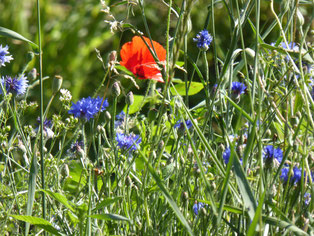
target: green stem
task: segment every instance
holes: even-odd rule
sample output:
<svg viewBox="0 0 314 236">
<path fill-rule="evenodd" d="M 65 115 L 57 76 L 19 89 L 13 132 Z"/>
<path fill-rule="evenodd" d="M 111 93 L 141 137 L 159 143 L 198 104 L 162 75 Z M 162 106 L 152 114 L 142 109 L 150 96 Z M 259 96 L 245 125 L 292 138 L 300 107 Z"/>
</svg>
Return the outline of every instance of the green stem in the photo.
<svg viewBox="0 0 314 236">
<path fill-rule="evenodd" d="M 41 165 L 41 169 L 42 189 L 46 190 L 45 189 L 45 185 L 44 162 L 44 150 L 43 145 L 44 147 L 43 125 L 44 121 L 43 122 L 44 117 L 43 112 L 44 114 L 43 101 L 43 96 L 44 96 L 43 92 L 43 88 L 42 61 L 42 52 L 41 37 L 40 6 L 40 2 L 41 1 L 37 0 L 37 16 L 38 36 L 39 56 L 39 69 L 40 89 L 40 132 L 41 136 L 40 141 L 40 147 Z M 42 208 L 43 219 L 46 219 L 46 209 L 45 194 L 46 193 L 42 192 Z"/>
</svg>

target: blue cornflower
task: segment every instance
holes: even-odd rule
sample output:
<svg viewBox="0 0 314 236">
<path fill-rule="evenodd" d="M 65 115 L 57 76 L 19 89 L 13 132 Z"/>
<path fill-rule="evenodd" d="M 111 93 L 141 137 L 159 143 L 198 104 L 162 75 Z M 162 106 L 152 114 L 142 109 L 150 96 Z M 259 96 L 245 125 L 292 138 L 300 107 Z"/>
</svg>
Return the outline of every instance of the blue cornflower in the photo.
<svg viewBox="0 0 314 236">
<path fill-rule="evenodd" d="M 228 148 L 224 151 L 223 156 L 223 157 L 225 164 L 228 164 L 230 158 L 231 152 L 230 148 Z"/>
<path fill-rule="evenodd" d="M 184 130 L 185 128 L 184 123 L 180 120 L 174 125 L 174 128 L 179 128 L 177 129 Z M 190 120 L 186 120 L 185 123 L 188 129 L 190 129 L 192 126 L 192 122 Z"/>
<path fill-rule="evenodd" d="M 193 210 L 196 215 L 198 215 L 200 209 L 201 210 L 205 205 L 205 204 L 201 202 L 197 202 L 199 203 L 195 203 L 193 206 Z"/>
<path fill-rule="evenodd" d="M 311 201 L 311 194 L 309 193 L 305 193 L 304 195 L 304 199 L 305 205 L 309 205 L 309 204 Z"/>
<path fill-rule="evenodd" d="M 223 156 L 223 158 L 226 165 L 229 163 L 229 159 L 230 159 L 231 152 L 230 148 L 228 148 L 224 151 Z M 240 160 L 241 166 L 242 164 L 242 157 Z"/>
<path fill-rule="evenodd" d="M 104 111 L 107 106 L 109 105 L 107 99 L 102 102 L 102 98 L 98 97 L 96 98 L 86 97 L 88 98 L 83 98 L 76 103 L 72 103 L 71 109 L 67 112 L 70 114 L 73 114 L 75 117 L 80 118 L 86 119 L 87 121 L 100 111 Z M 100 107 L 102 103 L 102 107 L 100 109 Z"/>
<path fill-rule="evenodd" d="M 211 43 L 213 39 L 212 37 L 207 30 L 202 30 L 197 34 L 195 38 L 193 38 L 193 41 L 197 43 L 197 47 L 205 51 L 207 51 L 208 50 Z"/>
<path fill-rule="evenodd" d="M 134 151 L 138 149 L 139 145 L 141 142 L 142 141 L 138 134 L 136 135 L 132 134 L 128 135 L 121 133 L 117 133 L 116 136 L 116 140 L 120 149 L 125 150 Z"/>
<path fill-rule="evenodd" d="M 273 160 L 274 158 L 277 159 L 278 162 L 281 163 L 283 157 L 283 153 L 281 149 L 279 147 L 276 149 L 271 145 L 269 145 L 265 147 L 264 150 L 263 156 L 266 161 L 269 160 Z"/>
<path fill-rule="evenodd" d="M 13 60 L 13 57 L 11 55 L 7 55 L 9 54 L 8 49 L 10 48 L 6 45 L 4 48 L 1 44 L 0 46 L 0 67 L 5 66 L 5 63 L 9 62 L 8 63 L 12 60 Z"/>
<path fill-rule="evenodd" d="M 25 93 L 28 86 L 28 81 L 24 74 L 22 74 L 18 77 L 11 78 L 10 76 L 3 77 L 1 78 L 1 82 L 6 91 L 6 93 L 11 93 L 14 95 L 21 95 Z M 0 89 L 0 94 L 3 94 L 3 92 L 1 88 Z"/>
<path fill-rule="evenodd" d="M 232 82 L 232 92 L 237 95 L 239 96 L 239 95 L 244 93 L 246 88 L 247 88 L 243 83 L 239 82 Z"/>
<path fill-rule="evenodd" d="M 288 181 L 289 168 L 283 168 L 281 171 L 280 179 L 285 183 Z"/>
<path fill-rule="evenodd" d="M 301 174 L 302 176 L 301 172 L 301 168 L 300 170 L 299 168 L 295 166 L 293 169 L 293 174 L 292 181 L 295 185 L 296 184 L 301 181 Z"/>
<path fill-rule="evenodd" d="M 118 127 L 122 125 L 124 121 L 125 117 L 125 115 L 124 111 L 122 111 L 117 115 L 116 116 L 115 127 Z"/>
</svg>

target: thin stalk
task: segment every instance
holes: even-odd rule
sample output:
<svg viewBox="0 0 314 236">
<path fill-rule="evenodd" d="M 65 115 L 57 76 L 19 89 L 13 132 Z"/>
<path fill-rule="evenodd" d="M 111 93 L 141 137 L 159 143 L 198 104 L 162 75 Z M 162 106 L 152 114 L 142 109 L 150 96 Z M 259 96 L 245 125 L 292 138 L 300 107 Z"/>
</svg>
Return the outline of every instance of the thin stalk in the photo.
<svg viewBox="0 0 314 236">
<path fill-rule="evenodd" d="M 44 142 L 43 129 L 44 117 L 43 112 L 44 114 L 43 101 L 43 96 L 44 96 L 43 92 L 43 88 L 42 61 L 42 54 L 41 33 L 40 6 L 40 2 L 41 1 L 37 0 L 37 16 L 38 36 L 39 56 L 39 70 L 40 90 L 40 146 L 41 166 L 41 171 L 42 189 L 45 190 L 45 186 L 44 163 L 44 147 L 43 149 Z M 42 209 L 43 219 L 46 219 L 46 207 L 45 194 L 43 190 L 42 193 Z"/>
</svg>

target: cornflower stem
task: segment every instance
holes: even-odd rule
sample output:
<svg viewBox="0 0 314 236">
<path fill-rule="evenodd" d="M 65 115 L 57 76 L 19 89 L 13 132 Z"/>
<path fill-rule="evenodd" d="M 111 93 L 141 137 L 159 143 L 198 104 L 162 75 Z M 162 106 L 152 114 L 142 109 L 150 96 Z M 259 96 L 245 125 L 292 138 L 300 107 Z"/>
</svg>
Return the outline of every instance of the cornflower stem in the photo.
<svg viewBox="0 0 314 236">
<path fill-rule="evenodd" d="M 41 166 L 41 171 L 42 189 L 45 190 L 45 185 L 44 162 L 44 150 L 43 145 L 44 147 L 44 143 L 43 128 L 44 120 L 43 96 L 44 96 L 43 91 L 43 85 L 42 64 L 42 55 L 41 34 L 41 29 L 40 8 L 40 2 L 41 1 L 37 0 L 37 18 L 38 36 L 39 56 L 39 70 L 40 90 L 40 140 L 40 146 Z M 42 211 L 43 219 L 46 219 L 46 207 L 45 194 L 46 193 L 42 192 Z"/>
<path fill-rule="evenodd" d="M 127 108 L 127 109 L 125 117 L 125 134 L 128 134 L 129 133 L 128 124 L 128 118 L 130 106 L 128 103 Z"/>
<path fill-rule="evenodd" d="M 110 125 L 111 133 L 111 141 L 112 147 L 114 151 L 116 160 L 117 161 L 116 149 L 114 143 L 116 135 L 115 130 L 115 124 L 116 110 L 117 102 L 117 98 L 118 97 L 114 96 L 113 101 L 112 111 L 111 118 L 111 127 Z"/>
</svg>

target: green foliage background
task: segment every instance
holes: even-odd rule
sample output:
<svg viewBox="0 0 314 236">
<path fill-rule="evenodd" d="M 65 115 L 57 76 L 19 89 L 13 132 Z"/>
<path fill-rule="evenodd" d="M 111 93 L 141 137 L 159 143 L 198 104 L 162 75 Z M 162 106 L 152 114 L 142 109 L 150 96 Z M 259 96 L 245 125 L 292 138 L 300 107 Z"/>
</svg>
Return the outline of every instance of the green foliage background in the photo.
<svg viewBox="0 0 314 236">
<path fill-rule="evenodd" d="M 43 75 L 51 78 L 44 84 L 46 103 L 51 94 L 51 82 L 54 75 L 61 75 L 64 79 L 63 87 L 70 90 L 75 100 L 84 96 L 89 96 L 94 92 L 104 75 L 101 62 L 96 57 L 95 48 L 99 49 L 104 60 L 107 60 L 108 54 L 113 50 L 119 51 L 121 44 L 130 40 L 133 35 L 132 31 L 110 33 L 110 24 L 104 23 L 105 19 L 109 20 L 105 13 L 101 11 L 101 3 L 97 0 L 74 0 L 70 1 L 47 0 L 41 1 L 43 56 Z M 37 42 L 36 11 L 36 1 L 10 0 L 2 0 L 0 4 L 0 25 L 19 33 L 32 41 Z M 167 11 L 162 1 L 150 0 L 145 2 L 145 13 L 153 39 L 165 46 L 166 18 Z M 228 51 L 233 27 L 230 22 L 225 11 L 224 1 L 218 1 L 215 11 L 216 20 L 216 37 L 218 56 L 222 59 Z M 117 20 L 132 24 L 145 34 L 143 23 L 138 7 L 129 0 L 129 7 L 121 1 L 106 1 Z M 21 70 L 20 65 L 26 62 L 25 56 L 29 46 L 22 42 L 9 39 L 1 38 L 1 44 L 10 44 L 10 51 L 14 57 L 14 62 L 6 66 L 7 71 L 11 71 L 17 73 Z M 207 12 L 208 1 L 200 0 L 193 9 L 191 16 L 192 27 L 188 37 L 190 41 L 203 27 Z M 261 1 L 261 30 L 274 20 L 269 10 L 269 1 Z M 245 42 L 254 42 L 254 35 L 248 25 L 244 32 Z M 310 3 L 302 8 L 306 25 L 310 17 L 312 10 Z M 266 41 L 271 42 L 275 41 L 279 35 L 279 31 L 274 29 Z M 190 57 L 195 58 L 198 51 L 196 47 L 189 50 Z M 33 61 L 32 66 L 36 68 L 38 61 L 38 56 Z M 147 81 L 138 81 L 141 86 L 145 87 Z M 124 81 L 125 88 L 132 86 L 132 84 Z M 174 1 L 176 6 L 181 6 L 181 1 Z M 211 69 L 211 78 L 214 78 L 214 69 Z M 278 0 L 275 7 L 280 8 Z M 210 53 L 210 58 L 214 57 Z"/>
</svg>

